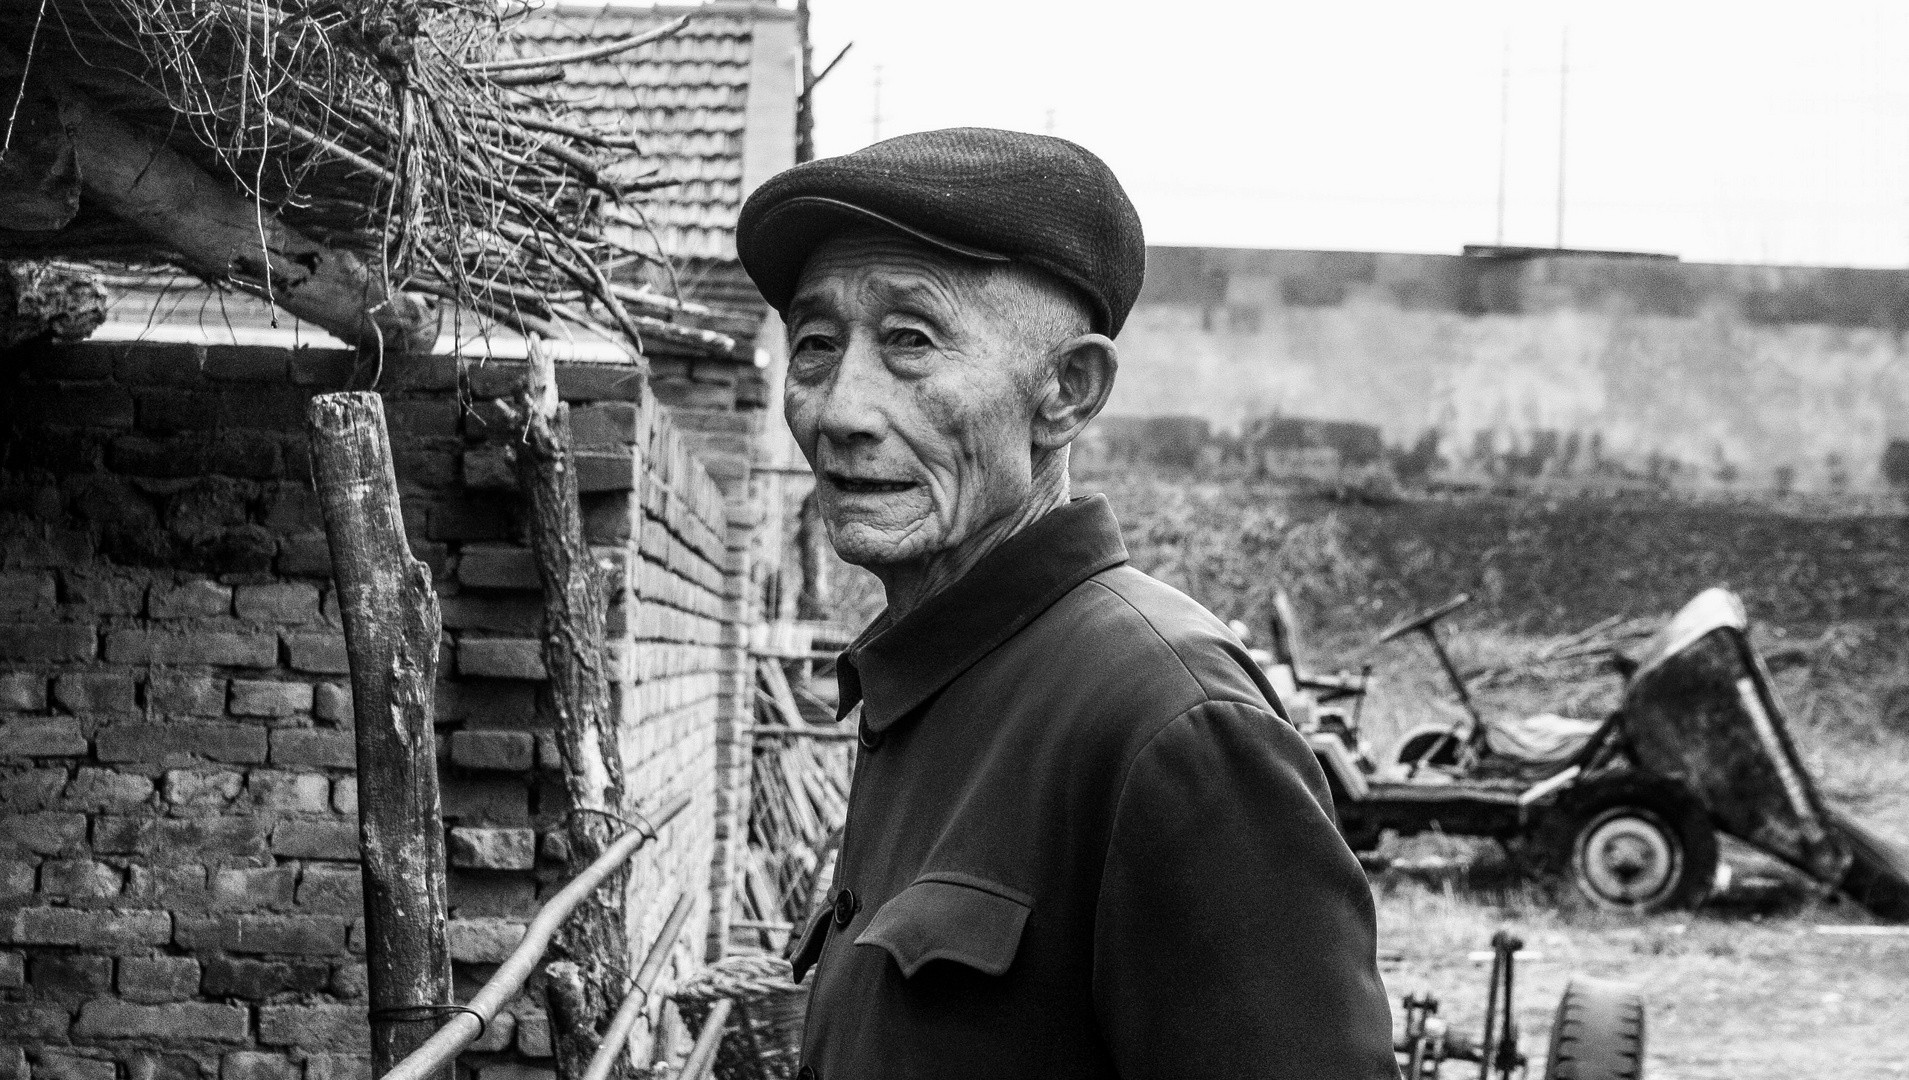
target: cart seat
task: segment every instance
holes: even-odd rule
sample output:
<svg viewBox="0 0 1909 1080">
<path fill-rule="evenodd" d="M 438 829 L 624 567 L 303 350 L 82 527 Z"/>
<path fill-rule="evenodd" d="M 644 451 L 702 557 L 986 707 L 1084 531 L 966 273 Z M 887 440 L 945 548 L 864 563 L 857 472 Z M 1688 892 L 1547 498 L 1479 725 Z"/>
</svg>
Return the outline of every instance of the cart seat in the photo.
<svg viewBox="0 0 1909 1080">
<path fill-rule="evenodd" d="M 1486 724 L 1485 743 L 1491 753 L 1505 757 L 1535 763 L 1558 763 L 1568 759 L 1584 748 L 1603 724 L 1599 721 L 1577 719 L 1546 713 L 1515 719 L 1493 719 Z"/>
</svg>

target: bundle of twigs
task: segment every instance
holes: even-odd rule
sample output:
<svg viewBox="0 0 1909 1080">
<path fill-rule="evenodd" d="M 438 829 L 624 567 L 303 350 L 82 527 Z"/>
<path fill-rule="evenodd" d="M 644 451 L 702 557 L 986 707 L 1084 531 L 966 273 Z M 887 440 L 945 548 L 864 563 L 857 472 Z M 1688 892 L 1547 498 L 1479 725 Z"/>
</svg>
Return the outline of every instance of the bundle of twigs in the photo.
<svg viewBox="0 0 1909 1080">
<path fill-rule="evenodd" d="M 1464 671 L 1467 682 L 1475 689 L 1503 685 L 1553 669 L 1557 665 L 1600 663 L 1649 637 L 1658 625 L 1651 620 L 1612 616 L 1576 632 L 1546 639 L 1512 661 Z"/>
<path fill-rule="evenodd" d="M 668 266 L 643 216 L 642 195 L 663 184 L 628 134 L 589 127 L 537 89 L 563 78 L 565 64 L 626 54 L 683 28 L 687 17 L 624 40 L 563 56 L 513 56 L 512 27 L 530 8 L 482 0 L 41 0 L 27 48 L 75 50 L 95 73 L 112 72 L 170 111 L 174 129 L 190 133 L 201 159 L 291 226 L 329 245 L 356 251 L 385 275 L 387 288 L 430 296 L 526 333 L 556 336 L 563 321 L 639 342 L 644 332 L 733 349 L 730 339 L 672 323 L 689 306 L 653 288 L 628 286 L 628 267 Z"/>
<path fill-rule="evenodd" d="M 754 753 L 749 828 L 749 849 L 744 865 L 739 897 L 744 919 L 759 926 L 794 926 L 804 918 L 828 865 L 836 835 L 846 816 L 852 752 L 842 743 L 803 738 L 776 739 L 759 741 Z M 784 729 L 805 726 L 780 668 L 772 660 L 759 665 L 758 721 L 763 725 Z"/>
</svg>

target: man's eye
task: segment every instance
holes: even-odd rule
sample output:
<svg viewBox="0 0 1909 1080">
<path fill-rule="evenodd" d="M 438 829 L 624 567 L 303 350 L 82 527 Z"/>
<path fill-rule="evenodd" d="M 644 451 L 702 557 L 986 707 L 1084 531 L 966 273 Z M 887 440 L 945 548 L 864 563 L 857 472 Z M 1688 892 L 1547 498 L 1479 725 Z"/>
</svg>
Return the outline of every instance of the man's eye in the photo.
<svg viewBox="0 0 1909 1080">
<path fill-rule="evenodd" d="M 905 349 L 921 349 L 930 347 L 933 343 L 928 336 L 921 331 L 910 328 L 899 328 L 889 332 L 888 339 L 890 346 Z"/>
<path fill-rule="evenodd" d="M 804 353 L 833 351 L 834 347 L 833 341 L 823 335 L 811 334 L 799 338 L 795 344 L 793 352 L 799 354 Z"/>
</svg>

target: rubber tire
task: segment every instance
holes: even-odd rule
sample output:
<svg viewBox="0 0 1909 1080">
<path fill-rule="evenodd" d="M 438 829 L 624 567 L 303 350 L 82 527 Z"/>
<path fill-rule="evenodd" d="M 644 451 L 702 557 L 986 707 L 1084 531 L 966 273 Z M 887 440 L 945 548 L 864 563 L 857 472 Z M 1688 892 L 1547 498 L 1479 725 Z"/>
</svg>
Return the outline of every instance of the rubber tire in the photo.
<svg viewBox="0 0 1909 1080">
<path fill-rule="evenodd" d="M 1626 774 L 1602 780 L 1575 791 L 1539 826 L 1546 834 L 1539 843 L 1544 862 L 1570 878 L 1581 894 L 1600 907 L 1642 913 L 1695 907 L 1707 898 L 1714 884 L 1719 856 L 1718 836 L 1707 812 L 1693 795 L 1675 783 L 1637 774 Z M 1677 880 L 1660 898 L 1634 906 L 1616 905 L 1598 896 L 1578 870 L 1577 849 L 1581 836 L 1605 811 L 1623 807 L 1643 810 L 1662 821 L 1682 854 Z"/>
<path fill-rule="evenodd" d="M 1543 1080 L 1640 1080 L 1644 1071 L 1646 1032 L 1644 1004 L 1638 993 L 1626 984 L 1580 977 L 1570 980 L 1554 1015 Z"/>
<path fill-rule="evenodd" d="M 1840 811 L 1831 810 L 1830 825 L 1850 847 L 1853 859 L 1840 888 L 1850 898 L 1878 917 L 1895 921 L 1909 922 L 1909 852 L 1883 838 Z"/>
</svg>

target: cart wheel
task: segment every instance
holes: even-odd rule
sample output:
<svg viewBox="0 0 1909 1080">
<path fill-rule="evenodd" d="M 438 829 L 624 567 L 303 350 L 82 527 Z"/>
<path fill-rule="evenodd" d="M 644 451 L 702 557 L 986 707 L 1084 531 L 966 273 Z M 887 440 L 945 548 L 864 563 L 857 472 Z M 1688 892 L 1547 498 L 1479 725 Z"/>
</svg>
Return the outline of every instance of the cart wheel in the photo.
<svg viewBox="0 0 1909 1080">
<path fill-rule="evenodd" d="M 1544 1080 L 1639 1080 L 1644 1073 L 1645 1019 L 1642 998 L 1626 984 L 1576 977 L 1567 986 L 1554 1015 Z"/>
<path fill-rule="evenodd" d="M 1629 777 L 1591 787 L 1564 807 L 1552 843 L 1574 883 L 1584 895 L 1599 906 L 1641 913 L 1696 906 L 1706 898 L 1715 880 L 1719 848 L 1715 830 L 1701 804 L 1674 784 Z"/>
</svg>

